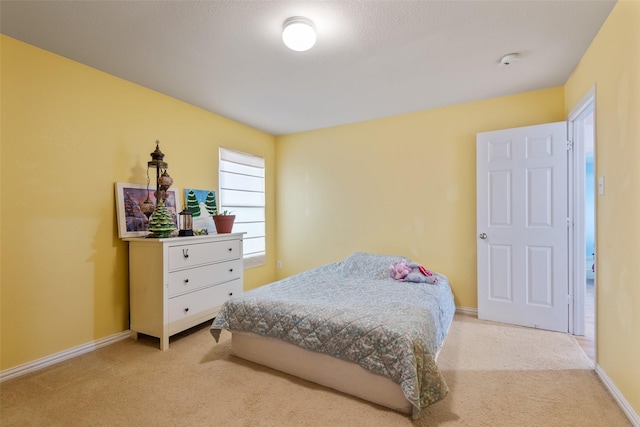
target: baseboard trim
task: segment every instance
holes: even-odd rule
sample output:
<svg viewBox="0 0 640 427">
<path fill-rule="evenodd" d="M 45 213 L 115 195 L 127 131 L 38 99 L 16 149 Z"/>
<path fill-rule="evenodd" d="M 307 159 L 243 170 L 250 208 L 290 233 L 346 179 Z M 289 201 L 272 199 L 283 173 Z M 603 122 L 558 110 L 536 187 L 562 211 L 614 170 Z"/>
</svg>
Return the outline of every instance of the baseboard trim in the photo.
<svg viewBox="0 0 640 427">
<path fill-rule="evenodd" d="M 461 307 L 457 306 L 456 308 L 456 312 L 466 314 L 473 315 L 477 316 L 478 312 L 477 308 Z"/>
<path fill-rule="evenodd" d="M 73 348 L 12 368 L 0 371 L 0 382 L 1 382 L 24 375 L 81 355 L 123 340 L 131 336 L 129 329 L 122 332 L 97 340 Z"/>
<path fill-rule="evenodd" d="M 635 411 L 616 386 L 599 364 L 596 363 L 595 370 L 597 374 L 605 386 L 621 408 L 634 427 L 640 427 L 640 417 Z"/>
</svg>

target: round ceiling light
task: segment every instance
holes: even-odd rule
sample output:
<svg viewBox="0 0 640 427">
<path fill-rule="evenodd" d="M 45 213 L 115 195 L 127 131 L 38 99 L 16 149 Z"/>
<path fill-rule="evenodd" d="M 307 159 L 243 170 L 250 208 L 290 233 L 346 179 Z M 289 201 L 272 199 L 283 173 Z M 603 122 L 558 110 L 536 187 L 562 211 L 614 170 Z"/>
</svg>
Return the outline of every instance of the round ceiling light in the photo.
<svg viewBox="0 0 640 427">
<path fill-rule="evenodd" d="M 305 51 L 313 47 L 316 41 L 316 35 L 314 26 L 312 21 L 303 17 L 296 16 L 289 18 L 284 22 L 283 27 L 282 38 L 285 45 L 290 49 L 296 51 Z"/>
<path fill-rule="evenodd" d="M 520 53 L 511 53 L 504 55 L 500 60 L 500 64 L 507 66 L 514 63 L 518 61 L 520 57 Z"/>
</svg>

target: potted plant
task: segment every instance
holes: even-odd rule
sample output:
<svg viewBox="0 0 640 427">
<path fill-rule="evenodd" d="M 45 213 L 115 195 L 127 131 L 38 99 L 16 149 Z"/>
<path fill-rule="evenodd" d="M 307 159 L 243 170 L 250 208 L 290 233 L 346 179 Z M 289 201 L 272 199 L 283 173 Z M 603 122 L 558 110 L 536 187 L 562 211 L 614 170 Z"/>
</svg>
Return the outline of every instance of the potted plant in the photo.
<svg viewBox="0 0 640 427">
<path fill-rule="evenodd" d="M 231 233 L 235 219 L 235 215 L 233 215 L 230 211 L 226 210 L 219 212 L 216 209 L 212 215 L 217 232 L 218 233 Z"/>
</svg>

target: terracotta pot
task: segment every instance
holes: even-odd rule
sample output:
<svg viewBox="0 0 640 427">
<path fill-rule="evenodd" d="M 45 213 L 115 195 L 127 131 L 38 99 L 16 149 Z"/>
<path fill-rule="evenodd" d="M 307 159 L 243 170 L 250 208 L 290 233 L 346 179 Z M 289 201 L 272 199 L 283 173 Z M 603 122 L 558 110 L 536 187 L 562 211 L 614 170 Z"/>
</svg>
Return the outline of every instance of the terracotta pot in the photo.
<svg viewBox="0 0 640 427">
<path fill-rule="evenodd" d="M 218 215 L 213 217 L 213 219 L 216 227 L 217 233 L 231 233 L 235 219 L 235 215 Z"/>
</svg>

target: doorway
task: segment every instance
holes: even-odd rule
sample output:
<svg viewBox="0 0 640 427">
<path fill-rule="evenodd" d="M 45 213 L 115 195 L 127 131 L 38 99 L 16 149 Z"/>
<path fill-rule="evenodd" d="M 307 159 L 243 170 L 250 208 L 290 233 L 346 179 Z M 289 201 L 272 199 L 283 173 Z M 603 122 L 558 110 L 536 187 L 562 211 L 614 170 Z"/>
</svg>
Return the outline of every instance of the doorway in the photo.
<svg viewBox="0 0 640 427">
<path fill-rule="evenodd" d="M 477 215 L 478 249 L 478 317 L 490 320 L 563 331 L 573 334 L 591 359 L 595 360 L 596 325 L 596 232 L 595 193 L 604 194 L 603 186 L 596 186 L 595 168 L 596 164 L 595 135 L 595 86 L 571 112 L 559 135 L 545 138 L 526 136 L 529 145 L 527 157 L 548 157 L 543 154 L 566 152 L 561 167 L 558 163 L 556 177 L 565 179 L 556 190 L 548 194 L 564 195 L 563 200 L 529 203 L 514 198 L 527 194 L 528 185 L 520 189 L 514 180 L 522 165 L 511 167 L 510 161 L 523 156 L 516 149 L 523 144 L 511 144 L 523 136 L 510 133 L 543 129 L 551 124 L 477 134 Z M 525 227 L 534 226 L 539 230 L 553 224 L 566 224 L 564 239 L 566 252 L 551 250 L 539 242 L 528 246 L 527 256 L 522 256 L 520 248 L 513 245 L 512 241 L 502 239 L 501 231 L 513 231 L 514 224 L 521 223 L 520 217 L 527 220 Z M 545 286 L 554 290 L 554 294 L 527 287 L 529 283 L 542 283 L 545 275 L 533 278 L 511 270 L 512 265 L 522 265 L 522 261 L 513 263 L 516 256 L 525 262 L 536 261 L 539 266 L 565 266 L 561 276 L 552 281 L 563 286 L 564 294 L 560 293 L 561 286 Z M 564 325 L 552 326 L 536 322 L 544 316 L 527 315 L 534 304 L 539 309 L 558 308 L 556 319 L 560 320 L 564 316 Z M 531 174 L 532 183 L 556 182 L 560 180 L 543 178 L 554 173 Z M 550 254 L 556 252 L 563 257 L 552 263 L 545 263 L 544 251 Z M 536 211 L 516 212 L 512 206 L 538 207 Z M 530 171 L 552 171 L 553 168 L 537 166 Z M 551 220 L 549 216 L 540 213 L 557 212 L 560 216 Z M 544 268 L 526 268 L 528 272 L 545 271 Z M 509 232 L 509 236 L 525 235 L 524 232 Z M 530 188 L 551 188 L 544 184 Z M 518 277 L 518 286 L 512 281 L 512 277 Z M 563 146 L 550 144 L 554 140 Z M 495 162 L 495 170 L 488 166 Z M 544 191 L 533 192 L 545 195 Z M 565 307 L 561 314 L 560 305 Z M 553 206 L 559 209 L 546 209 Z"/>
<path fill-rule="evenodd" d="M 595 361 L 595 308 L 596 304 L 595 261 L 596 257 L 595 234 L 596 221 L 595 216 L 595 197 L 596 191 L 595 160 L 595 89 L 592 89 L 569 115 L 568 125 L 569 139 L 573 145 L 572 171 L 571 173 L 573 193 L 569 216 L 574 218 L 573 237 L 573 272 L 572 276 L 574 309 L 573 324 L 572 332 L 588 357 Z"/>
</svg>

